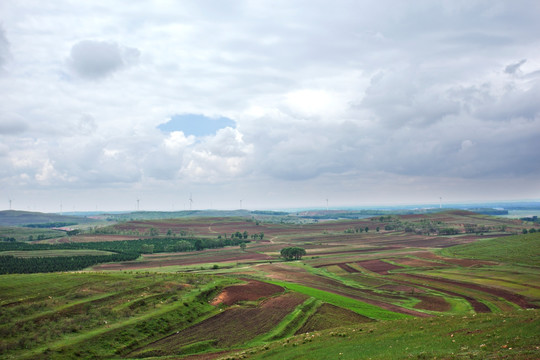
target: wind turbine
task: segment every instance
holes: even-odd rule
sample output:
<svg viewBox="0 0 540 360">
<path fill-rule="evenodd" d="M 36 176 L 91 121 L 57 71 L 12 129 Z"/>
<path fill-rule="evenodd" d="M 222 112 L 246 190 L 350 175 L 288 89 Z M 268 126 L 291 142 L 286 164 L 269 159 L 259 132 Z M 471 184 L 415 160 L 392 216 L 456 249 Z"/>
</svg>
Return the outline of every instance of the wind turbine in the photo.
<svg viewBox="0 0 540 360">
<path fill-rule="evenodd" d="M 440 197 L 440 208 L 442 208 L 442 197 Z"/>
<path fill-rule="evenodd" d="M 192 198 L 192 193 L 190 193 L 189 204 L 190 202 L 190 210 L 192 210 L 193 199 Z"/>
<path fill-rule="evenodd" d="M 140 200 L 138 197 L 136 201 L 137 203 L 137 211 L 139 211 L 139 206 Z"/>
<path fill-rule="evenodd" d="M 9 210 L 12 210 L 12 201 L 13 200 L 9 199 Z"/>
<path fill-rule="evenodd" d="M 330 210 L 329 209 L 328 204 L 328 198 L 326 198 L 326 211 Z"/>
</svg>

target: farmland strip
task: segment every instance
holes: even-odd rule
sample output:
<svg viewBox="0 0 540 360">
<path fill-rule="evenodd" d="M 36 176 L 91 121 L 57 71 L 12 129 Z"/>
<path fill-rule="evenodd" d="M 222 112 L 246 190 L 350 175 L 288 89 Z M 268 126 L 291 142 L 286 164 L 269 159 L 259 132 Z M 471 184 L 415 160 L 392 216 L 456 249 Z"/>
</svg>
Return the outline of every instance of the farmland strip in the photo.
<svg viewBox="0 0 540 360">
<path fill-rule="evenodd" d="M 402 280 L 392 279 L 394 281 L 403 284 L 416 286 L 420 286 L 424 288 L 433 290 L 453 296 L 462 298 L 466 300 L 472 306 L 474 311 L 478 313 L 491 313 L 491 309 L 483 303 L 471 297 L 451 291 L 437 287 L 423 284 L 421 285 L 415 283 Z M 399 274 L 402 276 L 409 276 L 409 274 Z"/>
<path fill-rule="evenodd" d="M 422 275 L 404 274 L 403 275 L 410 277 L 432 281 L 436 281 L 453 285 L 457 285 L 466 288 L 483 292 L 491 294 L 502 298 L 519 306 L 524 309 L 531 308 L 538 308 L 538 306 L 527 301 L 525 297 L 521 295 L 509 292 L 509 291 L 489 287 L 470 283 L 447 279 Z"/>
</svg>

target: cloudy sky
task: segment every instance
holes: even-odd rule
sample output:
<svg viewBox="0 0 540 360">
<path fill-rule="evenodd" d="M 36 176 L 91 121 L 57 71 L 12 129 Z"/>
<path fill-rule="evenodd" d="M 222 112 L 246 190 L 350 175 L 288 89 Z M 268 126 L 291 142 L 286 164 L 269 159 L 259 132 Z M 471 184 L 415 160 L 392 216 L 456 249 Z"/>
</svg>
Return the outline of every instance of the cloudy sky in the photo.
<svg viewBox="0 0 540 360">
<path fill-rule="evenodd" d="M 141 209 L 180 210 L 188 208 L 191 195 L 194 209 L 243 207 L 253 209 L 313 206 L 354 206 L 418 203 L 458 202 L 540 199 L 540 1 L 469 0 L 427 1 L 208 0 L 186 1 L 41 1 L 1 0 L 0 5 L 0 209 L 8 209 L 10 198 L 14 209 L 40 211 L 134 210 L 139 198 Z"/>
</svg>

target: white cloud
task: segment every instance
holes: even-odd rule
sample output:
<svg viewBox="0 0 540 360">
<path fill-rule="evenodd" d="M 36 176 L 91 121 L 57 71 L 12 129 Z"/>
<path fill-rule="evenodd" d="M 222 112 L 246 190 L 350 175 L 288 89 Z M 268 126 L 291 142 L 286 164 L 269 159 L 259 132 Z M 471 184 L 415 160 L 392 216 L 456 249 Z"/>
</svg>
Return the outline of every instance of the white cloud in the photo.
<svg viewBox="0 0 540 360">
<path fill-rule="evenodd" d="M 5 32 L 2 26 L 0 26 L 0 71 L 2 70 L 4 66 L 7 62 L 10 56 L 9 43 L 5 34 Z"/>
<path fill-rule="evenodd" d="M 97 195 L 108 193 L 111 201 L 123 191 L 122 199 L 133 198 L 132 193 L 153 193 L 157 204 L 175 191 L 195 189 L 220 197 L 262 194 L 258 203 L 279 205 L 280 197 L 307 202 L 325 192 L 364 194 L 365 188 L 374 188 L 370 199 L 403 197 L 412 200 L 431 189 L 437 198 L 444 182 L 456 195 L 471 196 L 470 188 L 491 190 L 484 197 L 532 196 L 540 192 L 536 181 L 539 169 L 531 164 L 539 163 L 537 139 L 540 135 L 540 52 L 538 8 L 534 1 L 524 1 L 518 7 L 503 1 L 477 2 L 464 1 L 399 3 L 384 0 L 376 4 L 351 1 L 306 3 L 294 1 L 237 1 L 218 6 L 216 2 L 116 4 L 104 1 L 81 4 L 66 0 L 54 2 L 0 2 L 0 94 L 0 181 L 12 192 L 40 198 L 52 197 L 68 188 L 86 195 L 72 197 L 93 202 Z M 179 131 L 164 133 L 155 128 L 177 114 L 195 114 L 232 119 L 237 128 L 226 128 L 207 136 L 193 137 Z M 341 195 L 341 199 L 353 201 L 355 196 Z"/>
</svg>

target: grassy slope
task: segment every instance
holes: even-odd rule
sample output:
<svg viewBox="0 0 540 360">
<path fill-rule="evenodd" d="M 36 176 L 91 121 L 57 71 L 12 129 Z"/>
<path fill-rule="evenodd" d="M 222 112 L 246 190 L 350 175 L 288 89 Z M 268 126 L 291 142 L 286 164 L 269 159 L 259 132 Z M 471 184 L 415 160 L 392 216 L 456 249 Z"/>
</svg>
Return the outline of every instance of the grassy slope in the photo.
<svg viewBox="0 0 540 360">
<path fill-rule="evenodd" d="M 231 283 L 230 279 L 202 275 L 102 273 L 57 273 L 55 274 L 2 275 L 0 283 L 0 353 L 6 358 L 82 358 L 111 357 L 160 338 L 170 332 L 177 331 L 197 321 L 203 316 L 217 310 L 207 302 L 221 286 Z"/>
<path fill-rule="evenodd" d="M 63 231 L 47 229 L 48 228 L 29 228 L 25 227 L 5 226 L 0 226 L 0 238 L 14 238 L 18 241 L 28 241 L 31 235 L 33 240 L 37 240 L 40 235 L 45 239 L 59 238 L 67 236 L 65 235 L 67 234 Z"/>
<path fill-rule="evenodd" d="M 18 226 L 28 224 L 36 224 L 56 222 L 65 222 L 69 223 L 72 222 L 80 224 L 93 222 L 94 220 L 88 218 L 75 216 L 68 216 L 56 214 L 10 210 L 3 211 L 0 211 L 0 226 Z"/>
<path fill-rule="evenodd" d="M 444 249 L 439 252 L 443 255 L 464 258 L 470 258 L 484 260 L 489 260 L 508 263 L 537 266 L 540 265 L 540 233 L 534 233 L 530 234 L 526 234 L 482 240 L 469 244 L 456 246 Z"/>
<path fill-rule="evenodd" d="M 463 359 L 481 359 L 492 358 L 527 359 L 540 358 L 540 351 L 537 343 L 540 320 L 538 311 L 519 311 L 511 314 L 480 314 L 476 316 L 460 317 L 445 317 L 389 321 L 363 324 L 352 327 L 330 330 L 301 335 L 274 343 L 269 346 L 253 348 L 230 358 L 239 358 L 244 355 L 251 359 L 408 359 Z"/>
</svg>

